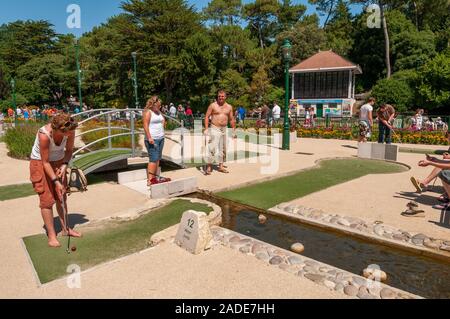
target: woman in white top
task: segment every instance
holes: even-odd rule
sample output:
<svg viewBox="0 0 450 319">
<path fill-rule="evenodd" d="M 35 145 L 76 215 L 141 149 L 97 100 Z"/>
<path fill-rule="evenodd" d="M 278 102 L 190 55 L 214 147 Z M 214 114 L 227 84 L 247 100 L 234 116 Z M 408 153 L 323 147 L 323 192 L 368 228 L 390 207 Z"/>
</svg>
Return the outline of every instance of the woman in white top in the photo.
<svg viewBox="0 0 450 319">
<path fill-rule="evenodd" d="M 154 184 L 162 183 L 170 181 L 170 179 L 160 177 L 158 173 L 159 168 L 162 157 L 162 152 L 164 147 L 165 127 L 166 122 L 163 115 L 160 110 L 161 108 L 161 101 L 158 96 L 154 96 L 148 100 L 143 115 L 143 125 L 145 133 L 145 143 L 148 153 L 149 159 L 147 185 L 150 186 Z"/>
<path fill-rule="evenodd" d="M 75 136 L 75 130 L 78 125 L 69 114 L 63 113 L 58 113 L 52 117 L 51 122 L 40 129 L 37 134 L 30 158 L 30 179 L 33 185 L 35 191 L 39 196 L 41 213 L 47 232 L 49 247 L 60 247 L 54 225 L 53 214 L 53 207 L 55 203 L 62 228 L 62 234 L 66 236 L 81 237 L 80 234 L 69 228 L 65 229 L 65 216 L 62 207 L 62 200 L 66 195 L 67 182 L 65 173 L 69 162 L 72 158 Z M 67 204 L 65 208 L 67 211 Z"/>
</svg>

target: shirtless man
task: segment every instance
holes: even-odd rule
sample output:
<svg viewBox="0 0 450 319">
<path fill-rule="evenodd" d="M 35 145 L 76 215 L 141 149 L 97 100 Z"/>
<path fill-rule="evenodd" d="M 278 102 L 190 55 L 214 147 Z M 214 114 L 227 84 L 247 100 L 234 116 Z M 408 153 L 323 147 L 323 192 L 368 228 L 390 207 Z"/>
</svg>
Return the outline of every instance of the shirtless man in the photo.
<svg viewBox="0 0 450 319">
<path fill-rule="evenodd" d="M 218 92 L 218 100 L 210 105 L 205 116 L 205 135 L 209 136 L 209 142 L 207 148 L 208 165 L 206 173 L 207 175 L 211 175 L 212 171 L 212 164 L 216 158 L 218 159 L 219 167 L 218 171 L 222 173 L 228 173 L 224 166 L 226 143 L 226 130 L 229 121 L 233 129 L 233 137 L 236 138 L 235 130 L 236 128 L 236 124 L 233 111 L 233 107 L 226 102 L 226 92 L 222 90 Z M 209 127 L 210 122 L 209 117 L 211 117 L 211 127 Z"/>
</svg>

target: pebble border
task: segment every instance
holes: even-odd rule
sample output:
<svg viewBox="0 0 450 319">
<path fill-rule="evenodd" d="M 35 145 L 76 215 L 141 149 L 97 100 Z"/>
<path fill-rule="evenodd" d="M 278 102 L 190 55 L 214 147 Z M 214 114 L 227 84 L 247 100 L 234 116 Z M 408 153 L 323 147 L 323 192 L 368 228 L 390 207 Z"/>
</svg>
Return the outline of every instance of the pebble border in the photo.
<svg viewBox="0 0 450 319">
<path fill-rule="evenodd" d="M 399 229 L 395 227 L 387 225 L 381 222 L 368 222 L 359 218 L 327 213 L 321 210 L 288 203 L 282 203 L 273 208 L 269 209 L 269 212 L 279 215 L 284 215 L 308 222 L 311 222 L 319 226 L 324 226 L 357 234 L 390 244 L 394 243 L 398 246 L 401 246 L 410 250 L 414 249 L 426 254 L 428 251 L 432 255 L 448 261 L 450 261 L 450 241 L 434 238 L 421 233 L 414 233 Z"/>
<path fill-rule="evenodd" d="M 362 299 L 422 299 L 422 297 L 391 287 L 382 283 L 378 283 L 360 276 L 294 253 L 252 238 L 218 226 L 213 226 L 211 230 L 214 240 L 223 245 L 246 255 L 252 256 L 271 266 L 276 266 L 283 270 L 303 278 L 309 279 L 315 283 L 351 297 Z"/>
</svg>

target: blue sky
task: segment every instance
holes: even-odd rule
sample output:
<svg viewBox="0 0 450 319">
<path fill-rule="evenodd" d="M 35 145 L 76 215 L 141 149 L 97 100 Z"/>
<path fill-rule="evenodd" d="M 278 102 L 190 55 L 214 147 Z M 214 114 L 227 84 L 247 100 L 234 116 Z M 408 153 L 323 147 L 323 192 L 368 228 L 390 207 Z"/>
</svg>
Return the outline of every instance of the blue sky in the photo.
<svg viewBox="0 0 450 319">
<path fill-rule="evenodd" d="M 48 20 L 55 25 L 57 33 L 73 33 L 78 36 L 85 32 L 90 31 L 93 27 L 105 22 L 108 18 L 121 12 L 120 5 L 123 0 L 29 0 L 0 0 L 0 24 L 6 23 L 18 20 L 25 20 L 30 19 L 35 20 L 39 19 Z M 69 29 L 66 24 L 67 17 L 66 8 L 71 4 L 78 4 L 81 8 L 81 16 L 82 22 L 81 29 Z M 207 5 L 210 0 L 188 0 L 189 3 L 195 5 L 197 9 L 201 9 Z M 316 12 L 314 6 L 308 5 L 308 14 Z M 294 0 L 293 3 L 302 3 L 307 4 L 307 0 Z M 244 0 L 244 2 L 249 2 L 249 0 Z"/>
</svg>

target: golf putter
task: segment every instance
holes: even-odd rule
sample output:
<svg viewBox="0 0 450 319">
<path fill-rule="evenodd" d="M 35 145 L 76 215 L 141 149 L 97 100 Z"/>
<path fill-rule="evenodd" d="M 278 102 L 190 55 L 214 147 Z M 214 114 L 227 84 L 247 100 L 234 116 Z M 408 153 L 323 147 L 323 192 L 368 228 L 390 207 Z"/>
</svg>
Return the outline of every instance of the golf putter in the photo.
<svg viewBox="0 0 450 319">
<path fill-rule="evenodd" d="M 64 196 L 63 197 L 61 203 L 64 215 L 65 223 L 65 228 L 67 232 L 68 238 L 67 248 L 66 250 L 67 254 L 70 254 L 70 239 L 71 241 L 70 231 L 68 225 L 70 225 L 68 221 L 69 217 L 66 208 Z"/>
</svg>

